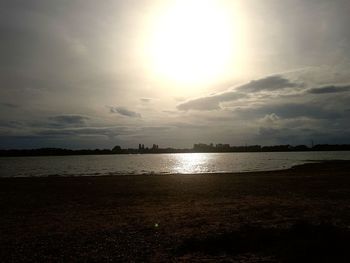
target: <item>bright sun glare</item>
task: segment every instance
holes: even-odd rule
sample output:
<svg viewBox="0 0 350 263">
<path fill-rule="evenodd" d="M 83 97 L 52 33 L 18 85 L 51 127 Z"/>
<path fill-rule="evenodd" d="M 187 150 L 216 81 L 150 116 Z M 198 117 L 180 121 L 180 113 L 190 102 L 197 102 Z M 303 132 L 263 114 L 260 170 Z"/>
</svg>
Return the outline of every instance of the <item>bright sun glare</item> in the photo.
<svg viewBox="0 0 350 263">
<path fill-rule="evenodd" d="M 235 26 L 232 15 L 227 10 L 224 5 L 220 4 L 221 1 L 207 0 L 179 0 L 165 6 L 155 17 L 149 37 L 148 46 L 149 60 L 151 64 L 153 72 L 160 78 L 180 84 L 191 85 L 203 84 L 217 79 L 226 73 L 235 56 L 237 50 L 235 38 L 236 37 Z"/>
</svg>

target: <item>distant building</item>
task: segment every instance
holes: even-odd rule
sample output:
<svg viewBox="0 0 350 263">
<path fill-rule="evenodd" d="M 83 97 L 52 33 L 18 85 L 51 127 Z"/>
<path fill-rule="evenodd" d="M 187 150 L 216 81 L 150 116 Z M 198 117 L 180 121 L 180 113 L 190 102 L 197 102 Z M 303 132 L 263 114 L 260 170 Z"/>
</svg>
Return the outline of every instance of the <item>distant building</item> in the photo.
<svg viewBox="0 0 350 263">
<path fill-rule="evenodd" d="M 193 146 L 193 150 L 199 152 L 211 152 L 215 150 L 215 148 L 212 143 L 209 145 L 201 143 L 197 143 L 199 144 L 194 144 Z"/>
<path fill-rule="evenodd" d="M 216 144 L 216 146 L 215 146 L 217 150 L 227 150 L 225 151 L 230 150 L 230 144 Z"/>
<path fill-rule="evenodd" d="M 152 149 L 153 150 L 158 150 L 159 148 L 160 147 L 156 144 L 153 144 Z"/>
</svg>

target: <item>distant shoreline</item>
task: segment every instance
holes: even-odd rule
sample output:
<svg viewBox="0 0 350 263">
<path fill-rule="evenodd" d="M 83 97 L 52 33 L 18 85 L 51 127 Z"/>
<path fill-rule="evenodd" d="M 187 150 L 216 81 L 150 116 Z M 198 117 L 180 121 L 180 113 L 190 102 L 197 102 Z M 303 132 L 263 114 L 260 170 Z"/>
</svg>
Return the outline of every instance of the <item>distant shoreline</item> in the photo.
<svg viewBox="0 0 350 263">
<path fill-rule="evenodd" d="M 50 148 L 28 149 L 14 149 L 0 150 L 0 157 L 15 157 L 38 156 L 64 156 L 87 155 L 101 155 L 146 154 L 164 154 L 187 153 L 250 153 L 255 152 L 259 153 L 274 152 L 313 152 L 336 151 L 350 151 L 350 145 L 346 144 L 338 145 L 321 144 L 310 147 L 303 145 L 292 146 L 288 145 L 262 146 L 258 145 L 242 146 L 233 146 L 220 144 L 215 146 L 202 144 L 195 144 L 192 149 L 159 148 L 156 144 L 151 148 L 145 148 L 139 147 L 139 149 L 127 148 L 129 149 L 122 149 L 121 147 L 117 146 L 112 149 L 93 149 L 95 150 L 87 149 L 76 150 L 61 148 Z"/>
</svg>

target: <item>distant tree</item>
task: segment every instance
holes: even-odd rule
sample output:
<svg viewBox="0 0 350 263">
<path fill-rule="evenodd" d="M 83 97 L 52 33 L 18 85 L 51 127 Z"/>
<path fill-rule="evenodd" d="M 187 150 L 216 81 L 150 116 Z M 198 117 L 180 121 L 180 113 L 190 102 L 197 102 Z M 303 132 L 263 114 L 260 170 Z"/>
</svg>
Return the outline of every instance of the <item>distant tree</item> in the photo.
<svg viewBox="0 0 350 263">
<path fill-rule="evenodd" d="M 305 145 L 296 145 L 298 146 L 294 146 L 292 149 L 295 151 L 307 151 L 310 149 Z"/>
<path fill-rule="evenodd" d="M 117 146 L 113 147 L 112 152 L 121 152 L 122 149 L 121 148 L 118 144 Z"/>
</svg>

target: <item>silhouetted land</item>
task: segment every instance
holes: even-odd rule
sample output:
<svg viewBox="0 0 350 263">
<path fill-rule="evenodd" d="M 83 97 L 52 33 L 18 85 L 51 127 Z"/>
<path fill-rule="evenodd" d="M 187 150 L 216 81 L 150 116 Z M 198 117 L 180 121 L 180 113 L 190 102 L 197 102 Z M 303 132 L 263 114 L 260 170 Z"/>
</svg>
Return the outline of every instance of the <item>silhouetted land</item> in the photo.
<svg viewBox="0 0 350 263">
<path fill-rule="evenodd" d="M 263 146 L 259 145 L 235 146 L 231 146 L 228 144 L 194 144 L 193 148 L 189 149 L 164 148 L 160 148 L 155 144 L 149 148 L 140 144 L 138 149 L 131 148 L 123 149 L 119 146 L 115 146 L 112 150 L 108 149 L 93 149 L 95 150 L 88 149 L 76 150 L 57 148 L 24 149 L 20 149 L 0 150 L 0 157 L 15 156 L 52 156 L 75 155 L 96 155 L 119 154 L 149 154 L 172 153 L 194 153 L 227 152 L 290 152 L 313 151 L 350 151 L 350 145 L 346 144 L 339 145 L 321 144 L 310 147 L 303 145 L 291 146 L 293 145 L 285 145 Z"/>
<path fill-rule="evenodd" d="M 321 164 L 307 164 L 283 171 L 261 172 L 235 174 L 110 176 L 104 177 L 0 178 L 0 262 L 7 262 L 170 262 L 221 262 L 350 262 L 350 161 L 334 161 Z"/>
</svg>

